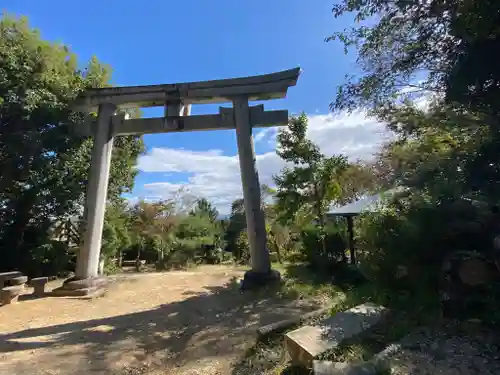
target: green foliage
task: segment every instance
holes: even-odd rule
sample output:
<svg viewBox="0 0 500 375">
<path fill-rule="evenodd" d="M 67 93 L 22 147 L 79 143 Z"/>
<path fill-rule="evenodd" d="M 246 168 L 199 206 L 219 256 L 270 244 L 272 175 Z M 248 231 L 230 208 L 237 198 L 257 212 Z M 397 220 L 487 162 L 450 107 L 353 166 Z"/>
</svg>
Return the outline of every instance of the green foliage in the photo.
<svg viewBox="0 0 500 375">
<path fill-rule="evenodd" d="M 307 124 L 307 116 L 303 114 L 298 117 L 291 117 L 288 129 L 279 131 L 277 154 L 285 161 L 293 164 L 293 167 L 285 167 L 279 175 L 273 177 L 277 187 L 276 199 L 277 209 L 282 222 L 288 223 L 292 221 L 300 210 L 305 208 L 311 211 L 311 217 L 317 220 L 323 226 L 325 211 L 332 202 L 340 198 L 341 194 L 341 188 L 339 178 L 348 166 L 347 160 L 343 155 L 327 157 L 320 152 L 318 146 L 306 138 Z"/>
<path fill-rule="evenodd" d="M 357 241 L 362 268 L 369 278 L 390 288 L 405 287 L 430 293 L 440 288 L 440 280 L 443 276 L 442 264 L 445 257 L 465 251 L 487 254 L 491 252 L 493 235 L 499 230 L 493 226 L 487 208 L 500 202 L 498 191 L 500 156 L 498 151 L 500 108 L 500 67 L 497 63 L 500 44 L 500 3 L 492 1 L 435 0 L 420 2 L 389 0 L 343 0 L 332 9 L 336 18 L 352 13 L 357 23 L 353 27 L 336 33 L 326 40 L 340 40 L 347 50 L 355 49 L 361 74 L 351 76 L 339 89 L 331 109 L 340 110 L 366 108 L 383 120 L 396 135 L 396 139 L 385 146 L 373 165 L 379 186 L 386 188 L 401 185 L 409 188 L 408 196 L 389 203 L 383 211 L 361 218 Z M 423 94 L 430 106 L 425 109 L 414 104 Z"/>
<path fill-rule="evenodd" d="M 315 269 L 327 271 L 331 267 L 338 262 L 345 261 L 345 254 L 346 246 L 342 237 L 341 228 L 333 223 L 330 223 L 323 228 L 313 224 L 308 225 L 303 227 L 301 231 L 300 236 L 304 260 L 311 264 Z M 323 248 L 323 242 L 325 245 Z"/>
<path fill-rule="evenodd" d="M 388 202 L 385 208 L 376 214 L 368 214 L 360 220 L 357 242 L 360 252 L 358 257 L 363 271 L 367 277 L 388 287 L 399 285 L 414 288 L 420 287 L 435 291 L 438 284 L 443 260 L 447 254 L 459 251 L 476 251 L 487 253 L 491 250 L 491 244 L 488 225 L 490 218 L 487 210 L 466 200 L 438 203 L 429 196 L 410 194 L 409 196 L 396 198 L 395 202 Z"/>
<path fill-rule="evenodd" d="M 203 198 L 199 200 L 198 200 L 196 204 L 196 207 L 191 211 L 191 215 L 196 216 L 206 216 L 211 222 L 215 222 L 217 219 L 219 214 L 216 208 L 212 206 L 210 202 L 207 199 Z"/>
<path fill-rule="evenodd" d="M 132 245 L 130 230 L 130 217 L 125 200 L 120 200 L 108 205 L 106 210 L 101 251 L 101 258 L 104 259 L 108 272 L 113 268 L 110 264 L 116 264 L 115 259 L 120 256 L 121 252 Z"/>
<path fill-rule="evenodd" d="M 67 126 L 77 126 L 83 120 L 81 115 L 71 111 L 69 105 L 83 89 L 106 85 L 110 77 L 110 70 L 93 57 L 84 70 L 79 69 L 77 59 L 67 46 L 42 40 L 38 31 L 30 28 L 26 18 L 16 19 L 5 15 L 0 21 L 0 121 L 0 168 L 2 172 L 0 179 L 0 251 L 3 267 L 7 269 L 18 268 L 38 274 L 44 262 L 32 252 L 49 243 L 49 229 L 53 223 L 79 213 L 85 192 L 92 141 L 74 136 Z M 136 137 L 121 137 L 115 141 L 108 198 L 116 200 L 121 193 L 130 190 L 137 172 L 133 167 L 137 157 L 143 149 L 142 141 Z"/>
<path fill-rule="evenodd" d="M 51 275 L 56 275 L 63 271 L 73 271 L 76 264 L 76 255 L 68 250 L 67 246 L 63 242 L 55 241 L 48 241 L 30 250 L 31 261 L 25 263 L 25 273 L 31 275 L 33 277 Z"/>
<path fill-rule="evenodd" d="M 378 284 L 390 288 L 402 287 L 435 294 L 442 285 L 444 258 L 464 251 L 487 254 L 491 253 L 493 230 L 488 206 L 499 203 L 499 196 L 495 187 L 499 177 L 497 170 L 498 152 L 494 151 L 492 145 L 497 137 L 497 132 L 483 117 L 458 110 L 437 102 L 424 111 L 410 104 L 388 106 L 380 112 L 388 123 L 388 127 L 398 135 L 397 139 L 387 144 L 378 157 L 376 165 L 380 176 L 389 186 L 400 185 L 408 188 L 407 194 L 387 204 L 379 213 L 364 216 L 359 222 L 357 243 L 361 268 L 366 276 Z"/>
<path fill-rule="evenodd" d="M 443 93 L 449 102 L 457 102 L 471 109 L 498 114 L 500 94 L 500 67 L 496 62 L 498 56 L 493 54 L 500 50 L 499 13 L 499 2 L 491 0 L 479 0 L 465 1 L 457 0 L 445 1 L 435 0 L 424 2 L 389 0 L 343 0 L 332 8 L 336 18 L 352 13 L 356 22 L 355 26 L 333 34 L 327 41 L 338 40 L 344 44 L 346 51 L 352 48 L 356 49 L 358 65 L 363 73 L 359 76 L 352 76 L 346 84 L 340 87 L 333 107 L 337 109 L 353 109 L 363 105 L 374 109 L 398 99 L 414 97 L 424 91 Z"/>
<path fill-rule="evenodd" d="M 224 244 L 222 240 L 223 235 L 221 223 L 215 220 L 216 216 L 216 212 L 209 203 L 205 201 L 187 215 L 181 214 L 171 215 L 168 221 L 171 225 L 167 228 L 164 224 L 164 232 L 160 231 L 155 235 L 154 241 L 148 244 L 159 250 L 158 267 L 163 269 L 171 267 L 185 267 L 190 263 L 194 264 L 201 263 L 218 263 L 222 260 Z M 162 223 L 156 219 L 152 225 L 156 227 Z"/>
<path fill-rule="evenodd" d="M 250 261 L 250 251 L 247 231 L 241 231 L 236 241 L 234 250 L 235 256 L 237 260 L 240 264 L 248 264 Z"/>
<path fill-rule="evenodd" d="M 336 261 L 345 261 L 345 247 L 338 229 L 332 224 L 327 224 L 325 214 L 333 203 L 342 204 L 352 200 L 375 187 L 375 175 L 365 166 L 360 163 L 349 163 L 346 157 L 342 155 L 327 157 L 321 153 L 318 147 L 307 138 L 307 116 L 303 114 L 297 117 L 290 118 L 289 129 L 280 131 L 278 135 L 278 155 L 291 166 L 285 167 L 274 179 L 277 186 L 276 193 L 276 204 L 274 208 L 277 222 L 293 229 L 297 233 L 296 240 L 300 237 L 304 259 L 311 263 L 316 267 L 327 268 Z"/>
<path fill-rule="evenodd" d="M 232 203 L 231 210 L 226 230 L 225 231 L 224 237 L 226 244 L 226 251 L 231 252 L 238 260 L 241 253 L 238 249 L 239 249 L 239 245 L 237 243 L 238 239 L 242 232 L 244 232 L 246 228 L 246 221 L 244 207 L 244 203 L 243 199 L 237 199 Z"/>
</svg>

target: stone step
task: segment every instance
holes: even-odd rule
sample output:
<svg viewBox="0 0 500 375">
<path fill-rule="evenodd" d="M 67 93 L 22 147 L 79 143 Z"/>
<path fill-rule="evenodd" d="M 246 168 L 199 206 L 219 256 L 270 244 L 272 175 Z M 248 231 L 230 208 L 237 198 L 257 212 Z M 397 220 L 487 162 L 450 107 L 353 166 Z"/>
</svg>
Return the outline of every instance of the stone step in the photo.
<svg viewBox="0 0 500 375">
<path fill-rule="evenodd" d="M 354 363 L 339 362 L 323 361 L 316 361 L 315 359 L 313 367 L 313 374 L 316 375 L 375 375 L 379 374 L 378 370 L 375 365 L 370 362 Z"/>
<path fill-rule="evenodd" d="M 63 287 L 56 288 L 49 292 L 45 293 L 46 296 L 57 297 L 81 297 L 87 299 L 91 299 L 95 298 L 100 297 L 106 294 L 107 290 L 108 289 L 96 286 L 86 288 L 78 289 L 67 289 Z"/>
<path fill-rule="evenodd" d="M 313 326 L 305 326 L 286 334 L 284 340 L 285 349 L 291 357 L 292 363 L 311 367 L 314 358 L 328 350 L 335 348 L 345 340 L 356 336 L 369 329 L 379 322 L 388 311 L 385 307 L 370 303 L 366 303 L 336 314 L 324 320 Z"/>
<path fill-rule="evenodd" d="M 13 271 L 9 272 L 4 272 L 0 273 L 0 289 L 4 286 L 5 282 L 10 280 L 13 278 L 17 277 L 22 276 L 22 273 L 18 271 Z"/>
</svg>

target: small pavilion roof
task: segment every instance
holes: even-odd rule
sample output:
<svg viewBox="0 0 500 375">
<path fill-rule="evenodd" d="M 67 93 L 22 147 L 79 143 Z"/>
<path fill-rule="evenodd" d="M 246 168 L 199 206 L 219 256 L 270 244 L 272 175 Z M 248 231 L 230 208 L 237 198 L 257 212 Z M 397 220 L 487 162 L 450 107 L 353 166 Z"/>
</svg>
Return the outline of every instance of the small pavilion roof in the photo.
<svg viewBox="0 0 500 375">
<path fill-rule="evenodd" d="M 376 212 L 381 203 L 386 199 L 391 196 L 397 193 L 404 191 L 405 189 L 401 187 L 397 187 L 377 194 L 366 196 L 361 198 L 356 201 L 350 203 L 339 207 L 333 207 L 328 211 L 326 215 L 331 217 L 340 216 L 355 216 L 360 214 L 364 212 Z"/>
</svg>

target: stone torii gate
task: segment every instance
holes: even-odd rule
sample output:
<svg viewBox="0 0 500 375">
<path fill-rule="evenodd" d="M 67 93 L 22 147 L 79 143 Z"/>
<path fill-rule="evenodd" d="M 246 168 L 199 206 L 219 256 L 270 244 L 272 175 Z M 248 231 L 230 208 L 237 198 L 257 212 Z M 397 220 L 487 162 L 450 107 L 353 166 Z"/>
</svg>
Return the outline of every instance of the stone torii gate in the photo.
<svg viewBox="0 0 500 375">
<path fill-rule="evenodd" d="M 105 280 L 98 276 L 98 270 L 113 141 L 113 137 L 120 135 L 162 133 L 225 129 L 236 129 L 237 141 L 251 260 L 251 270 L 246 272 L 243 285 L 253 286 L 278 278 L 280 273 L 271 270 L 269 254 L 266 245 L 266 234 L 264 216 L 261 207 L 260 185 L 256 166 L 252 134 L 252 127 L 264 127 L 288 124 L 288 110 L 265 111 L 263 105 L 249 107 L 249 101 L 257 101 L 284 98 L 289 87 L 296 85 L 300 72 L 299 68 L 289 70 L 265 75 L 240 78 L 173 84 L 105 88 L 88 90 L 75 103 L 74 109 L 83 112 L 98 111 L 97 121 L 82 125 L 76 131 L 82 134 L 94 137 L 91 166 L 88 181 L 86 203 L 86 225 L 84 239 L 78 258 L 75 278 L 68 280 L 55 293 L 65 295 L 83 295 L 92 294 L 99 291 Z M 142 107 L 165 107 L 165 116 L 158 118 L 126 119 L 124 114 L 117 114 L 117 109 L 132 105 Z M 192 104 L 232 102 L 232 108 L 219 107 L 219 114 L 189 116 Z"/>
</svg>

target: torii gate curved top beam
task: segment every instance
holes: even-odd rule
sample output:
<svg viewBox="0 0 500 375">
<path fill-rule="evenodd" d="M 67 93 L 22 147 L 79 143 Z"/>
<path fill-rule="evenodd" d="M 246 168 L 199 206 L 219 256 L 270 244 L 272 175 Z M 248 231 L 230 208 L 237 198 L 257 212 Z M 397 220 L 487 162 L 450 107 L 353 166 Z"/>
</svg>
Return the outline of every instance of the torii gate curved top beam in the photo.
<svg viewBox="0 0 500 375">
<path fill-rule="evenodd" d="M 150 107 L 163 106 L 170 101 L 180 100 L 185 104 L 199 104 L 232 102 L 233 97 L 241 95 L 247 96 L 249 101 L 277 99 L 284 98 L 289 87 L 296 85 L 300 72 L 300 67 L 275 73 L 247 77 L 194 82 L 156 85 L 115 87 L 94 89 L 88 90 L 77 99 L 74 106 L 75 110 L 88 111 L 96 110 L 100 104 L 109 103 L 119 106 L 134 104 L 141 107 Z"/>
<path fill-rule="evenodd" d="M 96 122 L 80 126 L 75 131 L 95 137 L 91 165 L 87 188 L 85 238 L 78 257 L 76 273 L 77 280 L 72 280 L 64 284 L 60 291 L 62 295 L 79 293 L 84 294 L 92 293 L 101 283 L 97 281 L 108 182 L 113 140 L 113 136 L 129 134 L 156 133 L 218 129 L 236 129 L 237 140 L 251 258 L 252 270 L 245 273 L 245 279 L 251 284 L 264 282 L 279 275 L 271 270 L 268 250 L 266 246 L 266 235 L 264 218 L 261 208 L 260 185 L 257 172 L 252 137 L 252 127 L 261 126 L 286 125 L 288 121 L 288 110 L 264 111 L 263 105 L 249 107 L 248 101 L 284 98 L 289 87 L 296 85 L 301 69 L 294 69 L 264 75 L 239 78 L 173 84 L 142 86 L 114 87 L 88 90 L 75 100 L 73 108 L 78 111 L 87 112 L 98 110 L 98 117 Z M 117 108 L 126 106 L 146 107 L 165 106 L 165 117 L 141 119 L 125 119 L 124 115 L 116 115 Z M 219 114 L 189 116 L 189 107 L 193 104 L 220 103 L 233 102 L 233 108 L 220 108 Z"/>
</svg>

